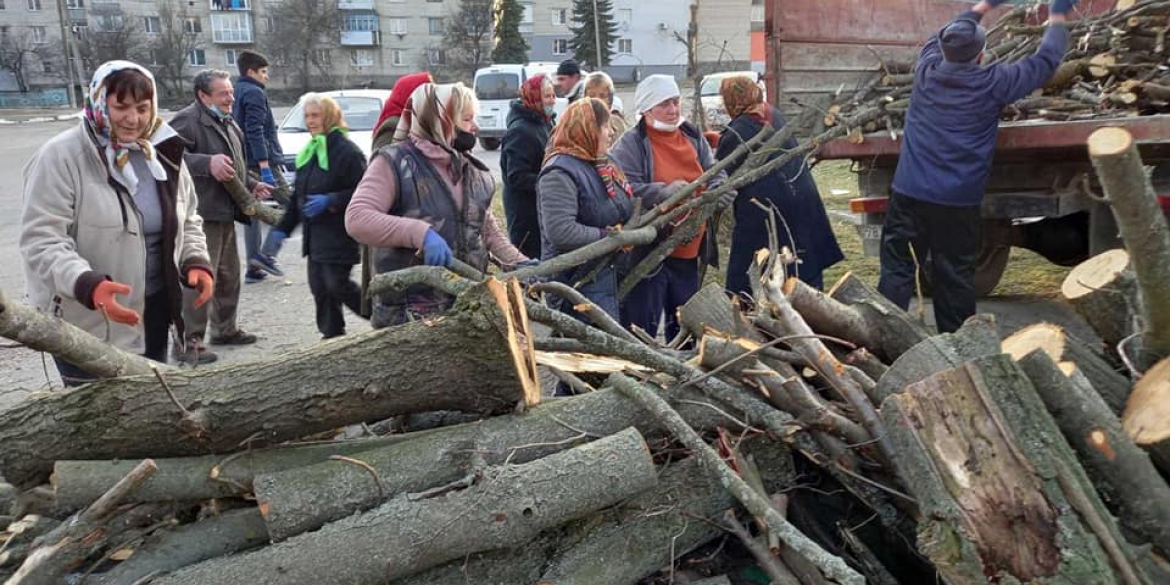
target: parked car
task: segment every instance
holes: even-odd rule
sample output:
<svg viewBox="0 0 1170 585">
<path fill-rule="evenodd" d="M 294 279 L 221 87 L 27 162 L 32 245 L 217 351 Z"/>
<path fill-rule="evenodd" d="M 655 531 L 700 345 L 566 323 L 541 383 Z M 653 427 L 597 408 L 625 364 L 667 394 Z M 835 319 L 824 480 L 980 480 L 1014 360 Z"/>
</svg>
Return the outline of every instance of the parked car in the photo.
<svg viewBox="0 0 1170 585">
<path fill-rule="evenodd" d="M 349 136 L 362 150 L 368 158 L 371 152 L 373 127 L 381 112 L 383 105 L 390 95 L 390 90 L 372 89 L 357 89 L 320 92 L 338 102 L 350 131 Z M 278 128 L 278 139 L 284 154 L 285 165 L 291 170 L 297 154 L 308 142 L 311 136 L 304 124 L 303 103 L 298 101 L 281 122 Z"/>
<path fill-rule="evenodd" d="M 754 71 L 735 71 L 712 74 L 703 77 L 700 87 L 700 95 L 708 129 L 718 131 L 731 121 L 726 112 L 720 92 L 720 87 L 723 80 L 729 77 L 738 76 L 748 76 L 754 79 L 764 88 L 762 75 Z"/>
</svg>

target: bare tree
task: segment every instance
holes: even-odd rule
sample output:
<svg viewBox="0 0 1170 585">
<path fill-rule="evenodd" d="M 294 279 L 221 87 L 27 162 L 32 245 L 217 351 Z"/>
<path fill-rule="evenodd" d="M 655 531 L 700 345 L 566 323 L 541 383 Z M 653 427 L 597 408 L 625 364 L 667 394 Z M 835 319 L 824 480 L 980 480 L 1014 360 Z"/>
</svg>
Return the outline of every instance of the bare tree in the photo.
<svg viewBox="0 0 1170 585">
<path fill-rule="evenodd" d="M 182 96 L 188 81 L 186 71 L 191 53 L 198 47 L 200 34 L 191 19 L 195 17 L 187 12 L 185 3 L 181 0 L 160 0 L 158 6 L 159 30 L 150 48 L 152 58 L 147 60 L 164 90 L 172 97 Z"/>
<path fill-rule="evenodd" d="M 494 0 L 461 0 L 459 10 L 446 18 L 443 44 L 445 48 L 447 65 L 462 79 L 470 79 L 476 70 L 488 64 L 490 60 L 492 49 L 494 17 Z"/>
<path fill-rule="evenodd" d="M 58 69 L 51 64 L 60 58 L 60 52 L 44 38 L 39 38 L 31 27 L 23 27 L 15 32 L 8 32 L 0 36 L 0 69 L 5 69 L 11 72 L 21 92 L 29 92 L 31 75 L 45 71 L 45 62 L 50 62 L 49 69 Z"/>
<path fill-rule="evenodd" d="M 76 43 L 84 70 L 89 71 L 95 70 L 101 63 L 116 59 L 128 59 L 140 62 L 148 60 L 149 47 L 138 18 L 125 16 L 118 14 L 112 14 L 97 17 L 89 27 L 77 36 Z"/>
<path fill-rule="evenodd" d="M 273 19 L 273 29 L 259 40 L 262 50 L 277 63 L 287 63 L 298 80 L 302 92 L 311 91 L 314 74 L 327 85 L 332 85 L 334 68 L 332 62 L 335 52 L 340 46 L 339 34 L 341 18 L 337 0 L 283 0 L 272 9 L 272 13 L 280 16 Z"/>
</svg>

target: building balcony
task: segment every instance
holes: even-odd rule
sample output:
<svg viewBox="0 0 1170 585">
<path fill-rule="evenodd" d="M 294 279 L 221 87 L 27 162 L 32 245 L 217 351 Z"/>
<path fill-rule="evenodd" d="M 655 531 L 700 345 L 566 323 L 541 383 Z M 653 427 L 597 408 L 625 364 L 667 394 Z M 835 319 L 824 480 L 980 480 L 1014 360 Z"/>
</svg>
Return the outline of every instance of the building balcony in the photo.
<svg viewBox="0 0 1170 585">
<path fill-rule="evenodd" d="M 83 8 L 68 8 L 68 20 L 70 25 L 76 25 L 81 26 L 87 24 L 87 11 Z"/>
<path fill-rule="evenodd" d="M 247 11 L 251 9 L 251 0 L 209 0 L 210 9 L 213 11 Z"/>
<path fill-rule="evenodd" d="M 250 14 L 245 12 L 232 12 L 212 12 L 211 17 L 212 41 L 218 44 L 250 44 L 254 42 L 253 28 Z"/>
<path fill-rule="evenodd" d="M 346 31 L 342 30 L 339 43 L 343 46 L 376 46 L 380 44 L 380 31 Z"/>
<path fill-rule="evenodd" d="M 375 0 L 339 0 L 338 7 L 341 10 L 364 10 L 371 11 L 375 9 Z"/>
</svg>

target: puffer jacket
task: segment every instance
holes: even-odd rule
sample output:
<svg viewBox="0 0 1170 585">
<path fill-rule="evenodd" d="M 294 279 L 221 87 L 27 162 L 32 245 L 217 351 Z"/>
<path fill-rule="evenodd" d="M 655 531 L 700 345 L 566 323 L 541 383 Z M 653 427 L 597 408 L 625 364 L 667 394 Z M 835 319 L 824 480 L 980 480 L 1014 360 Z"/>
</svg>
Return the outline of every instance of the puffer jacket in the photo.
<svg viewBox="0 0 1170 585">
<path fill-rule="evenodd" d="M 24 202 L 19 243 L 23 261 L 28 301 L 38 308 L 60 318 L 121 349 L 140 354 L 145 350 L 143 323 L 133 327 L 109 321 L 92 304 L 93 291 L 102 280 L 110 279 L 131 286 L 131 294 L 117 297 L 120 303 L 142 315 L 145 308 L 146 272 L 146 245 L 141 215 L 130 193 L 110 177 L 102 152 L 84 120 L 79 125 L 56 136 L 39 149 L 24 168 Z M 198 204 L 191 176 L 182 160 L 184 144 L 177 136 L 160 144 L 155 150 L 166 169 L 169 181 L 159 183 L 159 195 L 164 199 L 164 253 L 170 254 L 172 262 L 163 264 L 172 322 L 182 334 L 181 289 L 189 270 L 199 268 L 211 272 Z"/>
</svg>

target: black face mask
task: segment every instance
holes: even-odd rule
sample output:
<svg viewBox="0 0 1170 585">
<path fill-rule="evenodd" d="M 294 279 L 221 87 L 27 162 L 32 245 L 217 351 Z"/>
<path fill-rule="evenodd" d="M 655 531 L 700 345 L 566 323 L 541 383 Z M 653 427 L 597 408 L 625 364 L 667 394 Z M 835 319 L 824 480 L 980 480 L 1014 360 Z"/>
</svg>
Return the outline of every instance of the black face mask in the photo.
<svg viewBox="0 0 1170 585">
<path fill-rule="evenodd" d="M 451 146 L 457 151 L 464 152 L 471 151 L 474 147 L 476 142 L 476 135 L 461 129 L 457 129 L 455 138 Z"/>
</svg>

